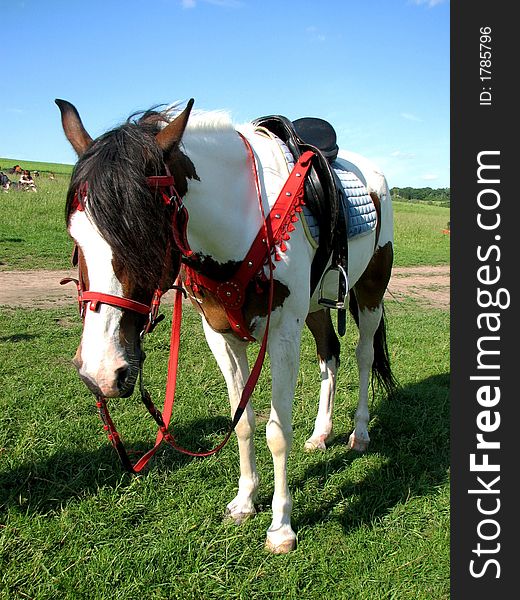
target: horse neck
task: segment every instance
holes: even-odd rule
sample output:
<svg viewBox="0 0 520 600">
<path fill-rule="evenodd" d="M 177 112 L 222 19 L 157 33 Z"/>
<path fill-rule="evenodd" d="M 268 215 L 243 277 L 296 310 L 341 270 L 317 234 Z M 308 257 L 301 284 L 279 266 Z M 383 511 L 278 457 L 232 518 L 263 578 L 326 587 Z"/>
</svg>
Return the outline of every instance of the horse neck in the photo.
<svg viewBox="0 0 520 600">
<path fill-rule="evenodd" d="M 257 194 L 253 165 L 244 141 L 231 126 L 221 128 L 200 127 L 187 130 L 183 138 L 183 144 L 185 152 L 195 166 L 199 181 L 193 180 L 189 182 L 189 187 L 184 202 L 189 214 L 188 239 L 190 247 L 196 254 L 210 256 L 218 262 L 238 261 L 244 258 L 261 226 L 261 216 Z"/>
</svg>

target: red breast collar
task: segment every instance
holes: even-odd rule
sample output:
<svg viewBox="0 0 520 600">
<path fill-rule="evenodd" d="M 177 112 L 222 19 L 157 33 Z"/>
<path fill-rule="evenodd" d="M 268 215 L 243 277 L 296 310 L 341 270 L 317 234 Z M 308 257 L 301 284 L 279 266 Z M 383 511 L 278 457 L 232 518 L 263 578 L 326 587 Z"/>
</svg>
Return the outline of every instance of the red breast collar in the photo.
<svg viewBox="0 0 520 600">
<path fill-rule="evenodd" d="M 185 284 L 195 292 L 202 288 L 214 295 L 224 309 L 232 331 L 238 338 L 248 341 L 256 340 L 249 330 L 249 326 L 245 321 L 243 308 L 246 298 L 246 287 L 256 279 L 266 281 L 264 269 L 273 254 L 275 261 L 281 260 L 281 254 L 287 250 L 285 242 L 289 240 L 291 232 L 295 229 L 294 223 L 299 220 L 297 214 L 302 211 L 306 175 L 311 166 L 314 153 L 309 151 L 302 154 L 290 174 L 268 216 L 264 216 L 259 180 L 253 151 L 247 139 L 241 136 L 248 151 L 254 173 L 259 205 L 262 216 L 262 225 L 249 251 L 232 278 L 226 281 L 216 281 L 201 274 L 192 261 L 184 267 L 186 274 Z"/>
</svg>

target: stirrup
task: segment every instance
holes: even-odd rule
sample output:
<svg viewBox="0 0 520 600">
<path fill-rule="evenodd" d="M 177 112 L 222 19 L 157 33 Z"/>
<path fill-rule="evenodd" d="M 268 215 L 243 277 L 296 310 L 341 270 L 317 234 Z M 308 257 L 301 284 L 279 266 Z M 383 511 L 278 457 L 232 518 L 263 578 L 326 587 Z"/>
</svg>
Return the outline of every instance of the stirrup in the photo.
<svg viewBox="0 0 520 600">
<path fill-rule="evenodd" d="M 337 310 L 337 331 L 339 336 L 344 337 L 346 330 L 346 312 L 348 301 L 348 295 L 349 289 L 347 273 L 339 263 L 338 265 L 329 267 L 325 272 L 321 280 L 318 304 L 319 304 L 329 309 L 333 309 Z M 338 272 L 338 295 L 337 300 L 330 299 L 323 296 L 323 288 L 326 275 L 333 270 Z"/>
<path fill-rule="evenodd" d="M 330 266 L 325 272 L 322 277 L 320 286 L 318 304 L 330 309 L 345 310 L 348 305 L 348 278 L 345 270 L 340 264 L 335 266 Z M 330 271 L 338 271 L 339 276 L 338 289 L 338 297 L 336 300 L 323 297 L 323 291 L 324 283 L 326 276 Z"/>
</svg>

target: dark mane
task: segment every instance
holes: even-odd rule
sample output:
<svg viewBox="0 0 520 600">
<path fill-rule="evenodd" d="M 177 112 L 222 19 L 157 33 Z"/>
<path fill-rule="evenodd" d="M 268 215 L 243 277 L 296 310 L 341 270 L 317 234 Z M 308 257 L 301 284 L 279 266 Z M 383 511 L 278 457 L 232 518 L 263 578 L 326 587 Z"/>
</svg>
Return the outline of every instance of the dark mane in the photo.
<svg viewBox="0 0 520 600">
<path fill-rule="evenodd" d="M 80 158 L 75 166 L 67 196 L 66 215 L 67 224 L 74 209 L 74 196 L 82 183 L 88 182 L 88 201 L 86 210 L 104 238 L 111 247 L 116 261 L 124 266 L 128 277 L 144 289 L 153 289 L 157 286 L 164 262 L 167 243 L 172 235 L 166 208 L 161 196 L 151 190 L 147 184 L 146 177 L 154 175 L 165 175 L 164 158 L 155 140 L 155 135 L 166 120 L 164 114 L 153 110 L 137 115 L 133 115 L 122 125 L 100 136 Z"/>
</svg>

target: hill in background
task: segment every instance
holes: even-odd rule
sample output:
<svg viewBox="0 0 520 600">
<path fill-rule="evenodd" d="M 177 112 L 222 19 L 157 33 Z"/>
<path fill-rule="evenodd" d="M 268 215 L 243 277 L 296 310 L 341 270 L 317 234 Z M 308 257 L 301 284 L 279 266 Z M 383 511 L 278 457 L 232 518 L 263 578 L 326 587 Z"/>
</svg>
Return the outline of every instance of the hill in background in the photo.
<svg viewBox="0 0 520 600">
<path fill-rule="evenodd" d="M 9 170 L 18 165 L 23 169 L 34 171 L 38 171 L 41 173 L 50 173 L 68 175 L 72 174 L 73 165 L 23 160 L 0 157 L 0 170 L 9 176 Z"/>
</svg>

